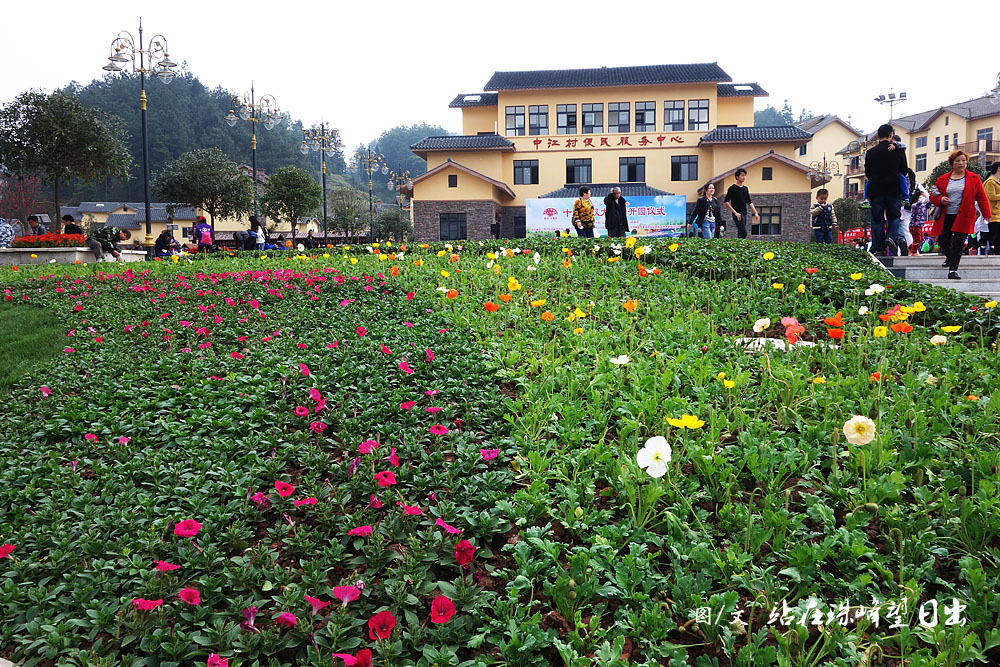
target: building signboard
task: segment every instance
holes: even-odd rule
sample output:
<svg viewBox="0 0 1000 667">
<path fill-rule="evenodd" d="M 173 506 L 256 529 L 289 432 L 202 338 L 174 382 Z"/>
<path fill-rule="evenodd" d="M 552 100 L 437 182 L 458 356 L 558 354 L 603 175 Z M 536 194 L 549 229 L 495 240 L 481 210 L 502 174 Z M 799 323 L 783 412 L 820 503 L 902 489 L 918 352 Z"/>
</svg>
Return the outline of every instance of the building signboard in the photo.
<svg viewBox="0 0 1000 667">
<path fill-rule="evenodd" d="M 659 196 L 634 196 L 626 199 L 629 229 L 640 237 L 675 237 L 683 235 L 686 227 L 686 197 L 682 195 L 663 195 Z M 573 234 L 572 215 L 575 198 L 535 198 L 526 200 L 526 230 L 528 235 L 554 236 L 557 231 L 562 232 L 569 228 Z M 608 236 L 605 224 L 605 209 L 603 201 L 594 200 L 595 212 L 595 236 Z"/>
</svg>

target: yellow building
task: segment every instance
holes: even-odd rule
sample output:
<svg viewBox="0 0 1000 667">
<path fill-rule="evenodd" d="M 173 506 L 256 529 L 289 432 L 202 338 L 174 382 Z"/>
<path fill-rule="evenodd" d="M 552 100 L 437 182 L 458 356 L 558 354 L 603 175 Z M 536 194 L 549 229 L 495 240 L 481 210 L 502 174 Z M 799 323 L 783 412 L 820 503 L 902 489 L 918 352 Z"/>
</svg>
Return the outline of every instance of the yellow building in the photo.
<svg viewBox="0 0 1000 667">
<path fill-rule="evenodd" d="M 86 232 L 107 225 L 130 231 L 132 235 L 132 242 L 142 243 L 145 238 L 145 204 L 141 202 L 82 202 L 77 206 L 60 206 L 61 215 L 71 214 Z M 152 234 L 154 239 L 169 226 L 178 240 L 183 242 L 182 234 L 186 228 L 188 236 L 198 214 L 193 207 L 176 206 L 171 217 L 167 211 L 167 204 L 156 202 L 151 204 L 150 213 Z"/>
<path fill-rule="evenodd" d="M 809 177 L 809 168 L 793 159 L 800 147 L 811 139 L 811 133 L 792 126 L 753 127 L 754 99 L 768 94 L 755 83 L 737 84 L 715 63 L 568 70 L 496 72 L 480 93 L 457 96 L 450 106 L 463 112 L 463 135 L 427 138 L 410 147 L 427 161 L 427 172 L 412 180 L 412 214 L 417 240 L 468 239 L 525 236 L 525 201 L 530 198 L 576 196 L 580 184 L 590 185 L 594 199 L 602 199 L 614 185 L 622 187 L 624 197 L 669 194 L 686 195 L 690 211 L 703 185 L 715 183 L 720 201 L 739 166 L 748 170 L 747 185 L 763 220 L 750 231 L 753 237 L 801 241 L 809 238 L 808 206 L 811 188 L 822 181 Z M 731 222 L 726 235 L 737 235 Z"/>
<path fill-rule="evenodd" d="M 908 165 L 914 170 L 918 182 L 924 183 L 933 169 L 947 158 L 952 151 L 960 149 L 969 154 L 973 161 L 983 165 L 1000 159 L 1000 106 L 993 105 L 991 97 L 987 96 L 894 119 L 891 123 L 906 147 Z M 864 152 L 878 141 L 876 134 L 872 134 L 843 146 L 839 152 L 848 164 L 847 185 L 849 195 L 862 200 L 864 189 Z"/>
<path fill-rule="evenodd" d="M 829 190 L 831 201 L 847 195 L 846 176 L 848 164 L 838 153 L 844 146 L 864 136 L 861 132 L 835 115 L 823 115 L 808 118 L 796 123 L 797 127 L 812 134 L 812 139 L 806 144 L 800 146 L 795 156 L 796 161 L 816 171 L 829 173 L 830 182 L 822 186 Z"/>
</svg>

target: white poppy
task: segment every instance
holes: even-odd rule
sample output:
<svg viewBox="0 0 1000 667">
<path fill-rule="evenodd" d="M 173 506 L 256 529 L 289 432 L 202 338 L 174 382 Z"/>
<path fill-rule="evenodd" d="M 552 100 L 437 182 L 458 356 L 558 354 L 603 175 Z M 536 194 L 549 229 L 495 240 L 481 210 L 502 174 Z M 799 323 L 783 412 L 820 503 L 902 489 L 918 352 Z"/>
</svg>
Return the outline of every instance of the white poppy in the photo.
<svg viewBox="0 0 1000 667">
<path fill-rule="evenodd" d="M 617 357 L 611 357 L 609 361 L 613 364 L 618 365 L 625 365 L 630 363 L 630 358 L 626 355 L 621 355 Z"/>
<path fill-rule="evenodd" d="M 753 326 L 753 331 L 756 333 L 762 333 L 771 326 L 771 322 L 769 318 L 761 318 L 756 320 Z"/>
<path fill-rule="evenodd" d="M 859 316 L 860 315 L 865 315 L 869 313 L 870 312 L 868 307 L 866 306 L 861 306 L 858 311 Z"/>
<path fill-rule="evenodd" d="M 870 442 L 874 439 L 876 431 L 875 423 L 868 417 L 859 415 L 855 415 L 843 425 L 843 431 L 849 443 L 853 445 L 864 445 Z"/>
<path fill-rule="evenodd" d="M 931 336 L 930 341 L 933 345 L 937 346 L 946 344 L 947 340 L 946 336 L 940 335 L 936 335 L 932 337 Z"/>
<path fill-rule="evenodd" d="M 540 263 L 540 259 L 541 259 L 539 252 L 535 252 L 533 256 L 533 260 L 534 264 L 538 265 Z"/>
<path fill-rule="evenodd" d="M 646 441 L 645 445 L 637 454 L 637 464 L 642 468 L 652 477 L 657 478 L 661 477 L 667 472 L 667 465 L 671 459 L 671 449 L 664 436 L 654 436 Z"/>
</svg>

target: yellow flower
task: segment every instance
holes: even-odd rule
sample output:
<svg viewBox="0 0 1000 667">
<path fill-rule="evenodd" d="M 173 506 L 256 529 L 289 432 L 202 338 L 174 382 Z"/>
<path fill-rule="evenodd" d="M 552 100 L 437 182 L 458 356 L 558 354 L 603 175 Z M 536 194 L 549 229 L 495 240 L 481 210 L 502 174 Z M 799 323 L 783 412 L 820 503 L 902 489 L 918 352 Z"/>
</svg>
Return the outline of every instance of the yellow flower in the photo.
<svg viewBox="0 0 1000 667">
<path fill-rule="evenodd" d="M 608 263 L 612 263 L 617 262 L 622 258 L 619 257 L 611 257 L 607 259 Z"/>
<path fill-rule="evenodd" d="M 496 254 L 492 252 L 488 252 L 487 254 L 487 258 L 491 260 L 497 259 L 496 258 Z"/>
<path fill-rule="evenodd" d="M 583 329 L 578 327 L 578 328 L 573 329 L 573 333 L 577 334 L 581 334 L 583 333 Z"/>
<path fill-rule="evenodd" d="M 519 282 L 514 276 L 510 276 L 508 280 L 508 290 L 512 292 L 515 291 L 520 290 L 522 286 Z"/>
<path fill-rule="evenodd" d="M 959 325 L 953 325 L 951 326 L 941 326 L 941 330 L 947 333 L 956 333 L 963 328 Z"/>
<path fill-rule="evenodd" d="M 587 315 L 587 313 L 583 311 L 578 307 L 575 307 L 574 314 L 575 314 L 577 318 L 585 318 Z"/>
<path fill-rule="evenodd" d="M 679 247 L 679 244 L 675 243 L 669 245 L 668 248 L 670 252 L 676 252 Z"/>
<path fill-rule="evenodd" d="M 826 384 L 826 381 L 824 377 L 820 376 L 818 376 L 811 381 L 815 384 Z"/>
<path fill-rule="evenodd" d="M 262 260 L 267 258 L 267 255 L 265 254 L 260 257 L 261 260 L 262 258 Z"/>
<path fill-rule="evenodd" d="M 631 248 L 635 246 L 636 242 L 636 238 L 633 236 L 627 239 L 625 245 L 626 248 Z"/>
<path fill-rule="evenodd" d="M 634 251 L 635 257 L 639 258 L 645 254 L 642 248 L 640 248 L 642 247 L 638 248 Z"/>
<path fill-rule="evenodd" d="M 179 256 L 177 255 L 172 255 L 171 258 L 174 263 L 177 263 L 179 260 Z"/>
<path fill-rule="evenodd" d="M 445 278 L 451 277 L 450 276 L 450 272 L 449 272 L 445 270 L 441 270 L 440 273 L 441 276 Z"/>
<path fill-rule="evenodd" d="M 996 307 L 998 302 L 996 301 L 989 301 L 984 304 L 984 307 L 988 309 L 992 309 Z"/>
<path fill-rule="evenodd" d="M 861 280 L 863 276 L 863 273 L 858 272 L 860 273 L 853 273 L 849 275 L 850 279 L 854 280 L 855 281 Z"/>
<path fill-rule="evenodd" d="M 416 266 L 421 267 L 425 264 L 423 259 L 417 259 L 419 260 L 414 260 L 413 264 Z"/>
<path fill-rule="evenodd" d="M 373 249 L 374 248 L 378 248 L 380 247 L 380 243 L 376 242 L 372 244 Z"/>
<path fill-rule="evenodd" d="M 530 302 L 531 307 L 541 307 L 545 305 L 547 300 L 545 299 L 538 299 L 540 300 L 535 300 Z"/>
<path fill-rule="evenodd" d="M 777 290 L 782 290 L 784 286 L 784 284 L 775 282 L 776 283 L 772 283 L 772 288 L 776 289 Z"/>
<path fill-rule="evenodd" d="M 908 315 L 913 313 L 917 311 L 912 307 L 906 306 L 901 306 L 900 311 Z"/>
<path fill-rule="evenodd" d="M 769 261 L 773 259 L 774 259 L 775 256 L 773 252 L 768 252 L 764 253 L 763 258 L 765 261 Z"/>
<path fill-rule="evenodd" d="M 350 259 L 350 263 L 353 265 L 358 263 L 358 259 L 357 258 L 351 257 Z"/>
<path fill-rule="evenodd" d="M 445 256 L 443 255 L 447 254 L 447 251 L 443 250 L 439 250 L 441 251 L 438 251 L 437 256 L 440 257 Z"/>
<path fill-rule="evenodd" d="M 797 291 L 801 294 L 805 294 L 805 285 L 800 283 L 797 287 Z"/>
<path fill-rule="evenodd" d="M 494 273 L 498 276 L 501 272 L 501 268 L 499 265 L 495 265 L 493 268 Z"/>
<path fill-rule="evenodd" d="M 325 253 L 322 255 L 324 259 L 331 257 L 329 253 Z"/>
<path fill-rule="evenodd" d="M 577 317 L 574 312 L 570 312 L 567 318 L 567 321 L 572 322 L 574 322 L 577 318 Z"/>
<path fill-rule="evenodd" d="M 735 384 L 735 382 L 731 380 L 724 380 L 723 382 L 724 386 L 726 389 L 730 389 L 734 388 Z"/>
<path fill-rule="evenodd" d="M 913 305 L 914 312 L 922 312 L 926 311 L 926 308 L 924 304 L 920 301 L 916 301 Z"/>
<path fill-rule="evenodd" d="M 37 254 L 32 253 L 30 256 L 32 258 L 37 258 Z"/>
<path fill-rule="evenodd" d="M 879 326 L 874 328 L 873 335 L 877 338 L 883 338 L 887 336 L 888 328 L 885 326 Z"/>
<path fill-rule="evenodd" d="M 717 374 L 717 378 L 721 380 L 723 380 L 726 378 L 726 374 L 725 372 L 721 372 Z"/>
<path fill-rule="evenodd" d="M 387 248 L 392 246 L 391 241 L 387 241 L 385 245 L 386 245 Z"/>
<path fill-rule="evenodd" d="M 676 428 L 700 429 L 706 423 L 693 415 L 685 414 L 680 418 L 667 418 L 668 423 Z"/>
</svg>

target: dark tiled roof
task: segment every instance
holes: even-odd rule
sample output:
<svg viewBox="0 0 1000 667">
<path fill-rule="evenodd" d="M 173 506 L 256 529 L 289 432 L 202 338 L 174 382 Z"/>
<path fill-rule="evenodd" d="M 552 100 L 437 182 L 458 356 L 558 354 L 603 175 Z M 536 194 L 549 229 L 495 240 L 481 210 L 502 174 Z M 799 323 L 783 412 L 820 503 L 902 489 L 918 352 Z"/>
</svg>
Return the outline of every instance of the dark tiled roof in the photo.
<svg viewBox="0 0 1000 667">
<path fill-rule="evenodd" d="M 81 213 L 106 213 L 117 209 L 123 206 L 124 204 L 120 202 L 104 202 L 89 201 L 85 202 L 81 202 L 78 208 Z"/>
<path fill-rule="evenodd" d="M 610 193 L 612 187 L 620 187 L 624 198 L 643 196 L 656 196 L 671 195 L 672 193 L 648 186 L 644 183 L 614 183 L 610 184 L 587 184 L 591 189 L 591 198 L 602 200 Z M 581 184 L 567 184 L 561 189 L 540 195 L 540 198 L 563 198 L 578 197 Z"/>
<path fill-rule="evenodd" d="M 594 87 L 693 83 L 728 82 L 733 79 L 713 61 L 713 63 L 677 64 L 625 67 L 608 67 L 584 69 L 495 72 L 483 89 L 493 91 L 528 89 Z"/>
<path fill-rule="evenodd" d="M 103 226 L 113 226 L 122 229 L 140 229 L 139 221 L 134 213 L 115 213 L 109 215 Z"/>
<path fill-rule="evenodd" d="M 469 150 L 514 150 L 514 144 L 507 139 L 496 134 L 483 135 L 435 136 L 425 138 L 409 147 L 413 152 Z"/>
<path fill-rule="evenodd" d="M 717 87 L 717 97 L 743 97 L 768 96 L 767 92 L 755 82 L 754 83 L 738 84 L 732 84 L 720 83 Z"/>
<path fill-rule="evenodd" d="M 60 206 L 60 218 L 65 215 L 72 215 L 77 222 L 79 222 L 81 218 L 79 206 Z"/>
<path fill-rule="evenodd" d="M 449 104 L 449 108 L 479 107 L 497 106 L 498 102 L 498 93 L 483 93 L 465 94 L 460 94 Z"/>
<path fill-rule="evenodd" d="M 767 143 L 793 141 L 808 141 L 813 135 L 789 124 L 785 126 L 729 127 L 717 128 L 702 136 L 700 142 L 701 144 L 716 143 Z"/>
</svg>

